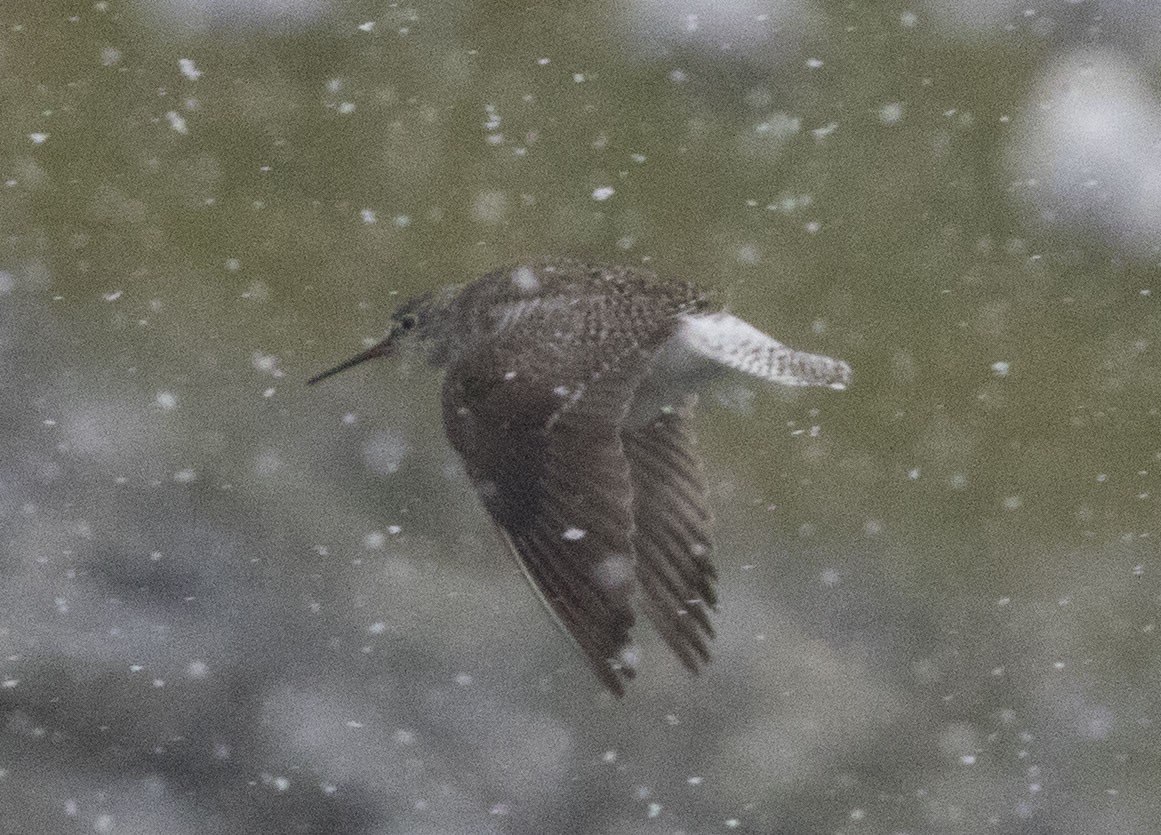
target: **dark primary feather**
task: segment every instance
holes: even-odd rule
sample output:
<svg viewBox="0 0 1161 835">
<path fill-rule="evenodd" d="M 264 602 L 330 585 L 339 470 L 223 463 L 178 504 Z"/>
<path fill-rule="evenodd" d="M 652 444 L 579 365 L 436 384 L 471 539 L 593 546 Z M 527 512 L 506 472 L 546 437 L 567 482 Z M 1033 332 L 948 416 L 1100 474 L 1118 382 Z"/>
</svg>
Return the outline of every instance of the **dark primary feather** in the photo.
<svg viewBox="0 0 1161 835">
<path fill-rule="evenodd" d="M 651 274 L 565 262 L 554 269 L 532 265 L 532 273 L 514 282 L 512 269 L 491 274 L 465 288 L 447 310 L 470 304 L 475 315 L 449 316 L 462 323 L 463 348 L 449 358 L 443 393 L 443 415 L 447 432 L 488 510 L 542 598 L 581 649 L 604 684 L 619 696 L 634 670 L 626 660 L 636 592 L 644 591 L 644 610 L 685 665 L 694 671 L 709 658 L 707 640 L 713 636 L 707 613 L 714 601 L 708 515 L 700 472 L 685 419 L 689 404 L 631 431 L 623 429 L 625 416 L 654 352 L 676 331 L 678 313 L 700 309 L 707 302 L 689 285 L 665 283 L 666 291 L 658 292 Z"/>
<path fill-rule="evenodd" d="M 711 515 L 707 507 L 701 465 L 694 452 L 695 441 L 687 418 L 696 398 L 690 395 L 682 406 L 662 414 L 638 429 L 623 431 L 623 444 L 629 461 L 634 492 L 633 511 L 635 526 L 633 541 L 637 561 L 636 572 L 645 594 L 645 611 L 666 642 L 689 670 L 696 672 L 710 657 L 707 641 L 715 636 L 708 615 L 717 602 L 713 584 L 717 574 L 712 563 Z"/>
</svg>

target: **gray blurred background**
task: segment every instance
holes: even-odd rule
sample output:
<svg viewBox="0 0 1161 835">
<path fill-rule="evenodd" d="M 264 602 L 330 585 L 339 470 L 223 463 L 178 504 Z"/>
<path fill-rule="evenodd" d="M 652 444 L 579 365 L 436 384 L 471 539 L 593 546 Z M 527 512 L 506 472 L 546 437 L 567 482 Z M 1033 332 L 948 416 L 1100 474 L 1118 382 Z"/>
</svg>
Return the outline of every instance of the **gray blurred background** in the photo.
<svg viewBox="0 0 1161 835">
<path fill-rule="evenodd" d="M 924 0 L 866 3 L 819 0 L 417 3 L 353 0 L 4 0 L 0 17 L 0 833 L 1160 833 L 1161 542 L 1161 5 L 1083 0 Z M 645 630 L 643 671 L 622 702 L 608 697 L 514 571 L 442 435 L 436 374 L 384 362 L 307 390 L 303 380 L 380 336 L 399 297 L 539 254 L 647 265 L 719 290 L 734 311 L 788 343 L 850 360 L 857 382 L 847 393 L 737 390 L 698 414 L 718 528 L 721 602 L 714 664 L 692 679 Z"/>
</svg>

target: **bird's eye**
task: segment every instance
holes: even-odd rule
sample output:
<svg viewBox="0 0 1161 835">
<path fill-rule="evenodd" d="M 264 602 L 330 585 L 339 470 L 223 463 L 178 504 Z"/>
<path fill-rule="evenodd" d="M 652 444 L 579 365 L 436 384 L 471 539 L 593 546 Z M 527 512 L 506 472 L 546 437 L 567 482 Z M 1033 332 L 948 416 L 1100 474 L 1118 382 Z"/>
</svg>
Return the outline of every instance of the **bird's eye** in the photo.
<svg viewBox="0 0 1161 835">
<path fill-rule="evenodd" d="M 417 318 L 412 314 L 406 314 L 401 317 L 399 324 L 401 328 L 405 330 L 410 330 L 417 324 Z"/>
</svg>

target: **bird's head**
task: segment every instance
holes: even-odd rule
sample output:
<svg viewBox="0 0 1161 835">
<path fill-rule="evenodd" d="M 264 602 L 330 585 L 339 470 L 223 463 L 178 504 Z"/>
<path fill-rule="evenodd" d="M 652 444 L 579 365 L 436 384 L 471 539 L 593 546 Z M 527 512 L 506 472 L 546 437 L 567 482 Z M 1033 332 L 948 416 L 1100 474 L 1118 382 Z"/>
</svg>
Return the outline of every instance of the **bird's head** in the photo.
<svg viewBox="0 0 1161 835">
<path fill-rule="evenodd" d="M 391 326 L 386 336 L 373 346 L 336 366 L 318 374 L 308 380 L 308 384 L 314 384 L 373 358 L 393 356 L 402 343 L 421 340 L 430 335 L 429 324 L 444 304 L 431 293 L 426 293 L 410 299 L 400 305 L 391 316 Z"/>
</svg>

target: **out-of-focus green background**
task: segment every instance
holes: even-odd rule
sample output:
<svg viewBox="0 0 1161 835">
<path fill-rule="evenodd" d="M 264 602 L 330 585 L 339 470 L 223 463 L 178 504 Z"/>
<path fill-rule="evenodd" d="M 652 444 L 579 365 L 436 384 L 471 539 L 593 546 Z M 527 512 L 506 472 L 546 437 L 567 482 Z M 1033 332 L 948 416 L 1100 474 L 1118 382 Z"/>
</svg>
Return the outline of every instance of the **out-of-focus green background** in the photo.
<svg viewBox="0 0 1161 835">
<path fill-rule="evenodd" d="M 0 26 L 0 832 L 218 833 L 1161 833 L 1159 473 L 1161 469 L 1161 7 L 1101 2 L 766 2 L 418 3 L 236 0 L 5 1 Z M 718 529 L 721 603 L 714 664 L 693 679 L 644 631 L 644 669 L 622 702 L 609 698 L 542 611 L 501 549 L 439 427 L 437 375 L 384 362 L 308 390 L 303 380 L 381 334 L 398 298 L 538 254 L 640 264 L 720 290 L 734 311 L 788 343 L 848 359 L 857 381 L 847 393 L 738 390 L 698 415 Z"/>
</svg>

